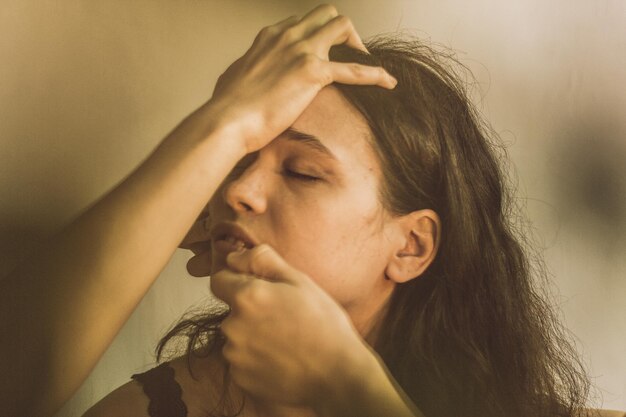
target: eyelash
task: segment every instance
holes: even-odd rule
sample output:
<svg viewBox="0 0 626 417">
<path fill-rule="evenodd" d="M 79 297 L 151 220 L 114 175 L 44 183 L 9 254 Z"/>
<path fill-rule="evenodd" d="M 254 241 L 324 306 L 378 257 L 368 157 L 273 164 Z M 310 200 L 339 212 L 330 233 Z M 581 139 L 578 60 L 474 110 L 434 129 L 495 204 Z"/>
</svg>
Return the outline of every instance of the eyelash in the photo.
<svg viewBox="0 0 626 417">
<path fill-rule="evenodd" d="M 284 172 L 287 176 L 296 179 L 306 182 L 314 182 L 321 181 L 321 178 L 316 177 L 300 173 L 292 170 L 286 169 Z"/>
</svg>

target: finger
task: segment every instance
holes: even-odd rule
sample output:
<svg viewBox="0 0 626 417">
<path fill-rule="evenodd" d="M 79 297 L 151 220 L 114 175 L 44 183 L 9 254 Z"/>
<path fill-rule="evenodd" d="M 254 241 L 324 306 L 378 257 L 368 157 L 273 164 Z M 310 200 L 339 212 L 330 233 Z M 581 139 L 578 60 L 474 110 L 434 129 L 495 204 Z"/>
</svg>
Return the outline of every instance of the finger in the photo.
<svg viewBox="0 0 626 417">
<path fill-rule="evenodd" d="M 397 80 L 382 67 L 364 65 L 353 63 L 329 62 L 329 68 L 333 81 L 344 84 L 361 85 L 378 85 L 385 88 L 392 89 L 397 85 Z"/>
<path fill-rule="evenodd" d="M 347 16 L 339 15 L 334 18 L 322 27 L 315 31 L 310 38 L 311 43 L 315 45 L 323 45 L 324 50 L 320 52 L 327 56 L 328 50 L 332 45 L 345 44 L 353 48 L 369 53 L 367 49 L 363 43 L 352 22 Z"/>
<path fill-rule="evenodd" d="M 319 27 L 324 25 L 338 15 L 336 8 L 331 5 L 325 4 L 316 7 L 308 13 L 296 24 L 290 29 L 293 35 L 293 39 L 296 40 L 304 38 L 316 31 Z"/>
<path fill-rule="evenodd" d="M 229 253 L 226 259 L 227 264 L 231 269 L 243 273 L 252 274 L 266 279 L 271 281 L 282 282 L 289 282 L 294 283 L 300 281 L 300 277 L 301 273 L 293 268 L 270 246 L 266 244 L 261 244 L 251 249 L 234 252 Z"/>
<path fill-rule="evenodd" d="M 290 27 L 296 24 L 299 20 L 297 16 L 291 16 L 275 24 L 262 28 L 257 35 L 254 40 L 251 47 L 246 53 L 248 55 L 257 55 L 254 51 L 258 49 L 259 46 L 269 41 Z"/>
<path fill-rule="evenodd" d="M 298 16 L 293 15 L 285 19 L 278 22 L 271 26 L 273 28 L 279 33 L 292 26 L 298 22 L 299 20 Z"/>
<path fill-rule="evenodd" d="M 189 259 L 186 265 L 186 268 L 189 274 L 195 277 L 205 277 L 210 275 L 211 271 L 211 251 L 206 251 L 198 254 Z"/>
<path fill-rule="evenodd" d="M 211 276 L 210 283 L 210 289 L 215 296 L 231 306 L 232 306 L 236 294 L 256 279 L 257 278 L 252 277 L 226 269 L 224 269 Z"/>
</svg>

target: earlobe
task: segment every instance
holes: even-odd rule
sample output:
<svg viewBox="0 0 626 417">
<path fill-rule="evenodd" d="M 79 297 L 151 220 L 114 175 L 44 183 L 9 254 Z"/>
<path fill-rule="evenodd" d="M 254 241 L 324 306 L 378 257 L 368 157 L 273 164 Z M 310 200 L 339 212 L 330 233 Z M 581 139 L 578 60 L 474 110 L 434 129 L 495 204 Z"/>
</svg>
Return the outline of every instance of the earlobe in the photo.
<svg viewBox="0 0 626 417">
<path fill-rule="evenodd" d="M 389 279 L 398 283 L 406 282 L 421 275 L 425 271 L 435 258 L 439 244 L 441 229 L 440 217 L 432 210 L 424 209 L 409 214 L 397 220 L 401 235 L 400 244 L 394 251 L 385 270 L 385 275 Z"/>
</svg>

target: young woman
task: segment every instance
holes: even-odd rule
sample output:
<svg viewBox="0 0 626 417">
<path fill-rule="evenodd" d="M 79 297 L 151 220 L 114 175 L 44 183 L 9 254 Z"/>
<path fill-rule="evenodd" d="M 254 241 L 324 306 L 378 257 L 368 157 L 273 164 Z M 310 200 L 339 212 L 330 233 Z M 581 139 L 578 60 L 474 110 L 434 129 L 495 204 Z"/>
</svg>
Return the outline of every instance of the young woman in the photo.
<svg viewBox="0 0 626 417">
<path fill-rule="evenodd" d="M 95 406 L 88 416 L 121 415 L 120 404 L 139 404 L 134 413 L 177 416 L 272 416 L 363 415 L 373 397 L 387 398 L 388 387 L 379 383 L 380 364 L 384 363 L 404 392 L 425 416 L 574 416 L 583 408 L 587 386 L 584 374 L 532 282 L 530 261 L 513 232 L 503 175 L 493 146 L 457 79 L 434 52 L 416 42 L 380 39 L 367 43 L 369 55 L 358 48 L 335 47 L 330 50 L 330 61 L 382 66 L 399 80 L 395 89 L 337 84 L 323 88 L 291 125 L 268 144 L 243 158 L 221 185 L 182 245 L 196 252 L 188 267 L 193 275 L 211 275 L 211 290 L 231 308 L 182 321 L 162 342 L 161 349 L 176 335 L 189 336 L 187 356 L 145 373 Z M 282 28 L 282 34 L 263 34 L 273 46 L 293 36 L 291 29 Z M 385 400 L 373 415 L 411 415 L 398 408 L 385 410 Z"/>
<path fill-rule="evenodd" d="M 574 416 L 582 413 L 588 385 L 583 369 L 531 277 L 533 267 L 510 218 L 511 207 L 496 151 L 457 78 L 436 53 L 415 41 L 373 40 L 365 47 L 349 21 L 331 6 L 320 6 L 301 19 L 291 18 L 261 30 L 249 51 L 221 76 L 210 101 L 184 121 L 138 169 L 69 228 L 39 265 L 16 272 L 16 278 L 52 268 L 51 281 L 36 313 L 51 324 L 37 339 L 49 377 L 40 384 L 41 400 L 30 408 L 43 415 L 58 407 L 82 381 L 179 243 L 196 253 L 187 266 L 192 275 L 211 275 L 211 289 L 229 308 L 182 321 L 161 342 L 159 353 L 173 336 L 188 335 L 187 354 L 137 376 L 94 406 L 85 416 L 291 416 Z M 60 261 L 54 256 L 74 252 L 79 262 Z M 112 229 L 103 230 L 102 218 L 117 218 Z M 25 398 L 17 395 L 15 410 L 27 410 Z M 16 332 L 20 342 L 31 346 L 28 332 Z M 36 286 L 26 279 L 18 291 L 30 291 Z M 23 354 L 17 366 L 35 368 Z"/>
</svg>

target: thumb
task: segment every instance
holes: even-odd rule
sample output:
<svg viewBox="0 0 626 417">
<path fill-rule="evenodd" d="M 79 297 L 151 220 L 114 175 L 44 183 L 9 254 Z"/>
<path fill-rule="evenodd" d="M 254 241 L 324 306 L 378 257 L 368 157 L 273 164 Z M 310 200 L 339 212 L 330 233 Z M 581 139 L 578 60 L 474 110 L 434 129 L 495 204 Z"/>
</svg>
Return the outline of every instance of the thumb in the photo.
<svg viewBox="0 0 626 417">
<path fill-rule="evenodd" d="M 252 284 L 256 279 L 256 278 L 232 271 L 228 269 L 224 269 L 212 275 L 210 279 L 210 287 L 211 291 L 215 296 L 229 305 L 232 306 L 236 295 L 238 293 L 244 288 Z"/>
<path fill-rule="evenodd" d="M 260 244 L 253 248 L 229 253 L 226 260 L 228 266 L 235 271 L 242 273 L 255 275 L 270 281 L 281 282 L 286 282 L 294 284 L 301 282 L 304 278 L 304 274 L 292 267 L 270 246 L 266 244 Z"/>
</svg>

